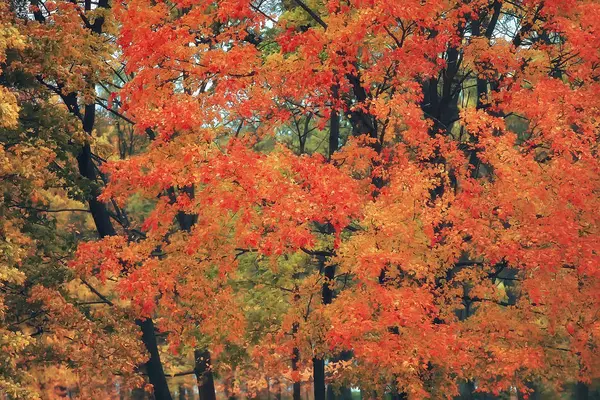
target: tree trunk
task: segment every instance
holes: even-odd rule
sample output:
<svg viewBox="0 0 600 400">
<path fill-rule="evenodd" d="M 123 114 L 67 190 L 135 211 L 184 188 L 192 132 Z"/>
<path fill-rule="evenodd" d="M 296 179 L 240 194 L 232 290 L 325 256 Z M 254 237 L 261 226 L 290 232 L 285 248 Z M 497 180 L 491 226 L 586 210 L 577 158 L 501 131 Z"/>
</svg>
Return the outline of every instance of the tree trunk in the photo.
<svg viewBox="0 0 600 400">
<path fill-rule="evenodd" d="M 330 159 L 334 152 L 338 150 L 339 145 L 340 127 L 339 116 L 337 110 L 333 109 L 331 113 L 330 120 L 330 130 L 329 141 L 328 154 Z M 333 94 L 337 99 L 338 93 L 338 86 L 334 85 L 332 89 Z"/>
<path fill-rule="evenodd" d="M 204 350 L 196 349 L 194 352 L 195 365 L 194 370 L 197 380 L 200 400 L 216 400 L 216 396 L 211 361 L 210 352 L 204 348 Z"/>
<path fill-rule="evenodd" d="M 325 373 L 324 358 L 313 357 L 313 378 L 314 400 L 325 400 L 326 396 Z M 335 265 L 325 266 L 325 256 L 319 256 L 318 260 L 319 266 L 319 272 L 324 275 L 325 279 L 322 288 L 322 304 L 331 304 L 333 297 L 333 291 L 332 286 L 335 275 Z M 331 111 L 330 122 L 329 147 L 329 160 L 339 145 L 339 115 L 335 109 Z M 338 94 L 337 85 L 331 88 L 335 98 Z M 333 230 L 329 226 L 328 230 L 331 234 Z"/>
<path fill-rule="evenodd" d="M 324 360 L 321 358 L 313 358 L 313 367 L 314 389 L 314 400 L 325 400 L 325 375 Z"/>
<path fill-rule="evenodd" d="M 89 144 L 83 145 L 83 147 L 77 157 L 79 171 L 81 175 L 89 180 L 91 185 L 88 201 L 89 206 L 98 234 L 102 238 L 108 236 L 112 236 L 116 234 L 116 232 L 111 222 L 109 213 L 105 205 L 96 199 L 100 194 L 96 184 L 97 177 L 95 171 L 95 166 L 91 157 L 91 149 Z"/>
<path fill-rule="evenodd" d="M 146 398 L 146 393 L 143 389 L 137 388 L 135 389 L 133 389 L 130 394 L 130 397 L 124 397 L 124 399 L 135 400 L 145 400 Z"/>
<path fill-rule="evenodd" d="M 150 359 L 146 364 L 146 368 L 150 383 L 153 385 L 154 391 L 154 396 L 156 400 L 172 400 L 171 394 L 169 390 L 167 382 L 161 362 L 156 339 L 154 325 L 152 319 L 148 319 L 142 320 L 137 320 L 136 322 L 142 331 L 142 339 L 150 355 Z"/>
<path fill-rule="evenodd" d="M 99 236 L 103 237 L 117 235 L 108 212 L 106 205 L 97 200 L 99 191 L 95 185 L 97 178 L 94 163 L 92 159 L 90 144 L 85 144 L 81 150 L 77 157 L 78 165 L 80 174 L 91 182 L 92 188 L 90 192 L 88 201 L 91 213 Z M 146 367 L 150 382 L 153 386 L 156 400 L 171 400 L 171 396 L 159 356 L 156 338 L 152 319 L 147 319 L 143 321 L 138 320 L 136 323 L 142 329 L 142 340 L 150 356 L 150 360 L 146 363 Z M 83 119 L 84 125 L 84 130 L 89 134 L 92 132 L 95 121 L 95 112 L 93 106 L 85 106 L 86 113 Z M 69 95 L 66 101 L 68 107 L 73 111 L 78 113 L 77 102 L 76 97 Z"/>
<path fill-rule="evenodd" d="M 91 182 L 92 186 L 88 201 L 90 210 L 99 236 L 102 237 L 117 235 L 108 212 L 106 205 L 97 200 L 100 191 L 95 186 L 97 178 L 93 161 L 91 155 L 91 149 L 89 144 L 85 144 L 77 157 L 80 174 Z M 147 319 L 143 321 L 136 321 L 137 325 L 142 329 L 142 340 L 150 356 L 150 360 L 146 363 L 146 367 L 150 382 L 153 386 L 156 400 L 171 400 L 171 397 L 158 352 L 157 343 L 152 319 Z M 87 131 L 91 132 L 94 123 L 95 115 L 93 112 L 89 115 L 91 108 L 86 106 L 86 116 L 84 119 L 84 126 Z"/>
<path fill-rule="evenodd" d="M 339 392 L 338 390 L 337 392 L 333 385 L 328 385 L 327 388 L 327 400 L 352 400 L 352 392 L 350 388 L 344 387 L 339 388 Z"/>
</svg>

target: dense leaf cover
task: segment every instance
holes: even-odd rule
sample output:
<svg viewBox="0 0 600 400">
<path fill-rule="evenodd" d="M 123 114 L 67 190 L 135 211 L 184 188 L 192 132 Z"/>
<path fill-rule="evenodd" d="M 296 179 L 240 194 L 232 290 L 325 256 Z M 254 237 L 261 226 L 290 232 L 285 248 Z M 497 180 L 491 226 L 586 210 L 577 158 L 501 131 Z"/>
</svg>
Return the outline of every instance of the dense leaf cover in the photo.
<svg viewBox="0 0 600 400">
<path fill-rule="evenodd" d="M 215 387 L 229 397 L 292 390 L 296 400 L 301 386 L 311 382 L 316 400 L 337 393 L 345 399 L 351 386 L 374 398 L 453 398 L 466 391 L 527 395 L 542 388 L 559 392 L 574 381 L 584 388 L 600 375 L 600 162 L 600 3 L 593 0 L 261 0 L 159 0 L 31 2 L 20 16 L 15 2 L 0 9 L 0 139 L 0 342 L 7 356 L 0 360 L 0 389 L 15 399 L 40 396 L 34 372 L 58 366 L 78 387 L 82 398 L 109 396 L 110 385 L 143 386 L 143 371 L 156 399 L 170 399 L 165 376 L 177 365 L 196 374 L 201 399 L 215 398 Z M 91 221 L 61 221 L 47 211 L 59 200 L 89 207 Z M 119 123 L 130 129 L 130 151 L 126 151 Z M 22 313 L 32 312 L 33 326 L 23 327 Z M 73 235 L 73 223 L 88 234 Z"/>
</svg>

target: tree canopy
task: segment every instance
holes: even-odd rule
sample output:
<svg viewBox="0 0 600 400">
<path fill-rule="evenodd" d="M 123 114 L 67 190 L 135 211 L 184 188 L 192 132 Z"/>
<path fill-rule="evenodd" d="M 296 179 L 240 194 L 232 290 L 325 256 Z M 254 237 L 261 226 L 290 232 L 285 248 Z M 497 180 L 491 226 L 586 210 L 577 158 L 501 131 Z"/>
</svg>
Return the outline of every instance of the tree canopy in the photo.
<svg viewBox="0 0 600 400">
<path fill-rule="evenodd" d="M 577 399 L 590 399 L 600 374 L 600 3 L 592 0 L 4 0 L 0 5 L 0 377 L 0 394 L 12 399 L 146 397 L 162 400 L 198 394 L 201 400 L 290 396 L 296 400 L 307 390 L 315 400 L 348 399 L 359 389 L 363 398 L 421 399 L 548 396 L 570 390 Z"/>
</svg>

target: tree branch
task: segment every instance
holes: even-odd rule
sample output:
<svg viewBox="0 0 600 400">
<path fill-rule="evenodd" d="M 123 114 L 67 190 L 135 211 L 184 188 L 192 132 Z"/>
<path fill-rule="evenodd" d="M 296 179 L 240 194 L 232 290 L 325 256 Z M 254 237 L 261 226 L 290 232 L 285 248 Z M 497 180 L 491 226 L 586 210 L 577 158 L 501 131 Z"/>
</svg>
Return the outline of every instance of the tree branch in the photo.
<svg viewBox="0 0 600 400">
<path fill-rule="evenodd" d="M 305 11 L 320 25 L 325 29 L 328 27 L 326 23 L 311 9 L 301 0 L 294 0 L 295 3 Z"/>
<path fill-rule="evenodd" d="M 106 297 L 102 294 L 84 279 L 82 277 L 81 279 L 82 283 L 88 287 L 90 291 L 91 291 L 107 304 L 111 306 L 114 306 L 114 303 L 112 302 Z"/>
</svg>

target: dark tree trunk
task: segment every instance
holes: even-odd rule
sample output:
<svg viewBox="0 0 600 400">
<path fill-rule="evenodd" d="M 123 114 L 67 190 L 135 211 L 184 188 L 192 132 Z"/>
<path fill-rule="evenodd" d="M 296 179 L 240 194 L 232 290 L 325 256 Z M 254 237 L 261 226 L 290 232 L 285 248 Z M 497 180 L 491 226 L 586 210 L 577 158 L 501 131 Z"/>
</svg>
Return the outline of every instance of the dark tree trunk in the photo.
<svg viewBox="0 0 600 400">
<path fill-rule="evenodd" d="M 313 358 L 313 367 L 314 389 L 314 400 L 325 400 L 325 396 L 326 392 L 325 387 L 325 367 L 323 358 Z"/>
<path fill-rule="evenodd" d="M 133 389 L 131 392 L 130 397 L 129 397 L 125 399 L 134 400 L 145 400 L 147 396 L 146 397 L 146 392 L 142 389 L 136 388 L 138 389 Z"/>
<path fill-rule="evenodd" d="M 97 179 L 96 168 L 92 156 L 90 144 L 86 143 L 81 149 L 77 157 L 78 168 L 80 175 L 88 180 L 91 186 L 88 196 L 88 204 L 97 229 L 98 234 L 101 238 L 117 234 L 113 226 L 106 205 L 96 199 L 100 195 L 100 191 L 97 186 Z M 77 99 L 77 95 L 74 91 L 66 95 L 60 95 L 63 101 L 71 113 L 81 119 L 84 131 L 89 135 L 92 133 L 95 122 L 95 109 L 94 105 L 85 105 L 85 113 L 82 117 Z"/>
<path fill-rule="evenodd" d="M 473 36 L 478 37 L 482 36 L 490 40 L 497 24 L 502 8 L 502 2 L 495 0 L 492 6 L 492 14 L 484 32 L 482 32 L 481 21 L 484 19 L 485 15 L 480 15 L 477 20 L 472 21 L 471 26 Z M 488 81 L 482 77 L 478 76 L 476 80 L 476 87 L 477 91 L 476 106 L 477 109 L 483 109 L 486 104 L 482 101 L 488 92 Z M 474 148 L 469 155 L 469 163 L 472 167 L 471 173 L 471 177 L 477 178 L 479 171 L 479 167 L 480 161 L 477 154 L 477 150 Z M 477 139 L 473 136 L 472 141 L 473 145 L 477 145 Z"/>
<path fill-rule="evenodd" d="M 88 201 L 91 213 L 95 223 L 99 236 L 103 237 L 115 235 L 116 233 L 105 204 L 97 200 L 99 194 L 99 190 L 96 185 L 97 176 L 94 163 L 92 159 L 91 149 L 89 144 L 85 144 L 81 150 L 77 157 L 78 165 L 80 174 L 91 182 L 92 187 L 90 192 Z M 136 321 L 142 332 L 142 340 L 150 356 L 150 360 L 146 363 L 146 367 L 150 382 L 153 386 L 154 390 L 154 396 L 156 400 L 171 400 L 171 396 L 159 356 L 157 343 L 152 319 L 147 319 L 143 321 Z M 85 108 L 85 114 L 83 118 L 83 126 L 85 131 L 89 134 L 92 132 L 95 121 L 95 109 L 93 105 L 87 105 Z M 76 96 L 67 96 L 70 103 L 70 108 L 78 112 Z"/>
<path fill-rule="evenodd" d="M 326 396 L 327 400 L 335 400 L 337 397 L 334 390 L 333 386 L 331 384 L 327 385 L 326 394 Z"/>
<path fill-rule="evenodd" d="M 327 385 L 327 400 L 352 400 L 352 393 L 351 389 L 346 387 L 342 387 L 337 390 L 331 385 Z"/>
<path fill-rule="evenodd" d="M 194 352 L 195 365 L 194 370 L 197 380 L 200 400 L 216 400 L 216 396 L 211 362 L 210 351 L 197 349 Z"/>
<path fill-rule="evenodd" d="M 319 256 L 318 260 L 319 264 L 319 272 L 324 275 L 325 279 L 322 288 L 322 303 L 326 305 L 331 303 L 333 299 L 333 283 L 335 276 L 335 265 L 325 266 L 325 256 Z M 315 357 L 313 360 L 313 378 L 314 400 L 325 400 L 326 394 L 324 359 Z M 340 130 L 339 117 L 337 112 L 334 108 L 331 113 L 330 120 L 329 149 L 329 160 L 339 145 L 339 128 Z M 338 97 L 338 89 L 336 85 L 332 89 L 334 97 Z M 330 226 L 328 231 L 333 232 Z"/>
<path fill-rule="evenodd" d="M 142 333 L 142 339 L 149 353 L 150 357 L 149 361 L 146 364 L 146 368 L 150 383 L 153 385 L 154 391 L 154 396 L 156 400 L 172 400 L 160 358 L 155 332 L 155 328 L 152 319 L 147 319 L 143 320 L 137 320 L 136 322 L 141 329 Z"/>
<path fill-rule="evenodd" d="M 235 390 L 234 377 L 234 370 L 231 375 L 228 376 L 223 379 L 223 384 L 225 393 L 225 397 L 229 400 L 236 400 L 237 398 L 234 391 Z M 269 392 L 269 381 L 267 381 L 268 387 L 267 385 L 268 394 Z M 270 398 L 270 394 L 269 393 L 269 398 Z"/>
<path fill-rule="evenodd" d="M 116 232 L 111 222 L 109 214 L 105 204 L 97 200 L 100 193 L 96 185 L 96 181 L 97 177 L 95 171 L 95 167 L 91 155 L 91 149 L 89 144 L 83 145 L 83 147 L 77 157 L 78 165 L 80 174 L 89 180 L 91 185 L 88 201 L 89 207 L 97 229 L 98 235 L 102 238 L 108 236 L 112 236 L 116 234 Z"/>
<path fill-rule="evenodd" d="M 329 143 L 328 154 L 330 159 L 334 152 L 338 150 L 339 146 L 340 128 L 339 114 L 335 108 L 331 111 L 330 122 L 330 128 Z M 337 85 L 332 86 L 332 91 L 334 98 L 337 98 L 339 94 L 339 89 Z"/>
<path fill-rule="evenodd" d="M 99 190 L 96 185 L 97 176 L 89 144 L 85 144 L 80 151 L 77 157 L 79 171 L 81 175 L 90 181 L 92 186 L 89 195 L 88 202 L 90 209 L 98 234 L 101 238 L 108 236 L 117 235 L 105 204 L 97 200 L 99 194 Z M 154 327 L 152 319 L 147 319 L 143 321 L 136 321 L 142 332 L 142 340 L 150 356 L 150 360 L 146 363 L 146 367 L 150 382 L 153 386 L 156 400 L 171 400 L 171 396 L 159 356 Z M 95 108 L 91 105 L 85 106 L 86 115 L 82 118 L 84 130 L 89 134 L 92 132 L 95 121 Z M 68 108 L 76 115 L 80 115 L 76 95 L 72 93 L 63 97 L 63 99 Z"/>
</svg>

